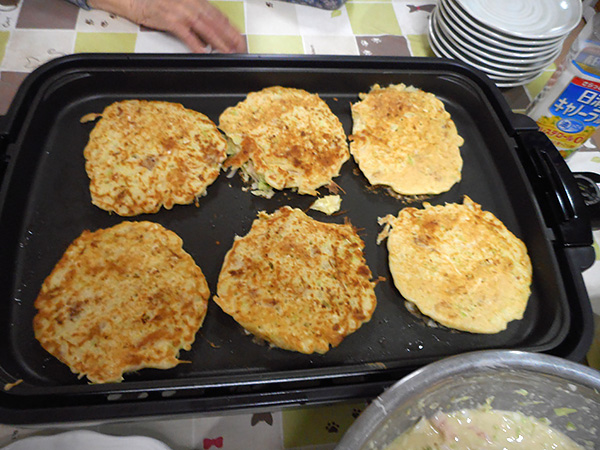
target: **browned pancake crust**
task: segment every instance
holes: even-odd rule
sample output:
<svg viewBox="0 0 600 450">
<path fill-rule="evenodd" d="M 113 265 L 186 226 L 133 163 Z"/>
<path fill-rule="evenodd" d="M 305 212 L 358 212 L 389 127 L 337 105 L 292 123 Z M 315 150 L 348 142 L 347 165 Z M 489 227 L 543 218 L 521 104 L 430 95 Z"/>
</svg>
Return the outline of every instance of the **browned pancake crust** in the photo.
<svg viewBox="0 0 600 450">
<path fill-rule="evenodd" d="M 100 119 L 92 131 L 84 153 L 93 204 L 103 209 L 124 216 L 132 216 L 144 213 L 155 213 L 163 206 L 169 210 L 176 204 L 189 204 L 206 194 L 207 187 L 216 180 L 226 156 L 226 141 L 212 121 L 202 113 L 185 108 L 180 104 L 160 101 L 126 100 L 113 103 L 104 109 Z"/>
<path fill-rule="evenodd" d="M 448 190 L 461 179 L 462 161 L 459 149 L 464 140 L 459 136 L 455 125 L 444 105 L 435 95 L 410 86 L 399 84 L 382 88 L 378 85 L 374 85 L 368 94 L 360 94 L 361 101 L 352 105 L 353 131 L 351 137 L 350 151 L 365 176 L 372 185 L 387 185 L 398 194 L 408 195 L 437 194 Z"/>
<path fill-rule="evenodd" d="M 280 348 L 309 354 L 314 352 L 323 353 L 340 344 L 344 338 L 370 319 L 376 306 L 376 299 L 370 270 L 366 264 L 362 251 L 364 244 L 351 224 L 328 224 L 314 220 L 298 209 L 284 207 L 272 214 L 260 212 L 249 233 L 244 238 L 237 238 L 226 256 L 219 278 L 215 302 L 249 332 Z"/>
<path fill-rule="evenodd" d="M 123 373 L 145 368 L 168 369 L 181 362 L 177 359 L 180 349 L 189 350 L 204 319 L 210 293 L 202 271 L 182 248 L 182 240 L 174 233 L 152 222 L 125 222 L 111 228 L 84 232 L 71 244 L 44 283 L 34 305 L 39 310 L 33 321 L 35 336 L 44 348 L 82 377 L 86 376 L 93 383 L 120 382 Z"/>
<path fill-rule="evenodd" d="M 226 133 L 232 145 L 230 150 L 234 153 L 224 164 L 234 168 L 244 167 L 252 178 L 278 190 L 289 188 L 297 189 L 300 194 L 317 195 L 316 189 L 331 183 L 333 177 L 337 176 L 343 163 L 349 159 L 349 152 L 345 134 L 341 122 L 331 111 L 327 104 L 317 95 L 298 89 L 273 86 L 257 92 L 249 93 L 246 99 L 235 106 L 226 109 L 219 118 L 219 127 Z"/>
<path fill-rule="evenodd" d="M 463 204 L 447 204 L 443 206 L 433 206 L 424 202 L 424 209 L 404 208 L 397 217 L 389 216 L 379 221 L 388 224 L 382 237 L 389 232 L 388 243 L 390 269 L 396 286 L 404 298 L 414 303 L 422 313 L 444 325 L 455 329 L 477 333 L 496 333 L 505 329 L 510 321 L 522 318 L 529 299 L 532 276 L 532 268 L 525 244 L 510 232 L 499 219 L 466 196 Z"/>
</svg>

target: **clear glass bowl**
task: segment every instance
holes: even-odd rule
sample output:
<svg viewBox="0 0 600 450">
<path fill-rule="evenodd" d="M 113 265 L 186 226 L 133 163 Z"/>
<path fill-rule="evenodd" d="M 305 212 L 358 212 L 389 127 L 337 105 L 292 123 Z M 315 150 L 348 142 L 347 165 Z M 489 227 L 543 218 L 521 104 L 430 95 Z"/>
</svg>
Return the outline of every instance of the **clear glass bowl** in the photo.
<svg viewBox="0 0 600 450">
<path fill-rule="evenodd" d="M 565 434 L 586 449 L 600 449 L 600 371 L 560 358 L 543 354 L 504 350 L 490 350 L 473 352 L 451 357 L 425 366 L 397 382 L 372 402 L 341 439 L 335 450 L 373 450 L 384 449 L 398 436 L 424 416 L 430 416 L 439 411 L 449 412 L 464 409 L 473 409 L 489 402 L 495 410 L 517 411 L 529 416 L 549 419 L 551 427 Z"/>
</svg>

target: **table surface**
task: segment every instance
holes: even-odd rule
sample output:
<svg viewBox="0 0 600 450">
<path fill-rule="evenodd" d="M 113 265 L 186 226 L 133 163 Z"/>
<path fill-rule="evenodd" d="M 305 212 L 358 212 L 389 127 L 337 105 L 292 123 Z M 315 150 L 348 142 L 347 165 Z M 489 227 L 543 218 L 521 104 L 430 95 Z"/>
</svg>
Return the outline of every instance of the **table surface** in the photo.
<svg viewBox="0 0 600 450">
<path fill-rule="evenodd" d="M 258 54 L 319 54 L 342 55 L 435 56 L 428 45 L 427 28 L 430 13 L 437 0 L 350 0 L 338 10 L 330 11 L 278 1 L 250 0 L 219 0 L 211 2 L 224 11 L 246 37 L 248 52 Z M 63 55 L 86 52 L 167 53 L 188 53 L 187 48 L 171 36 L 133 24 L 123 19 L 101 11 L 84 11 L 62 0 L 20 0 L 16 6 L 9 0 L 0 0 L 0 114 L 5 114 L 16 91 L 28 73 L 48 61 Z M 300 448 L 331 449 L 367 404 L 366 400 L 325 406 L 297 408 L 280 411 L 179 418 L 154 421 L 138 421 L 89 425 L 84 428 L 116 435 L 144 435 L 159 439 L 174 449 L 283 449 Z M 552 65 L 534 81 L 525 86 L 502 90 L 509 105 L 516 111 L 523 111 L 530 101 L 541 89 L 556 68 Z M 16 427 L 0 425 L 0 447 L 32 434 L 49 434 L 65 431 L 72 427 Z M 600 171 L 600 153 L 593 144 L 571 157 L 569 164 L 574 171 Z M 600 263 L 584 272 L 584 279 L 600 324 Z M 595 231 L 595 241 L 600 240 L 600 235 Z"/>
</svg>

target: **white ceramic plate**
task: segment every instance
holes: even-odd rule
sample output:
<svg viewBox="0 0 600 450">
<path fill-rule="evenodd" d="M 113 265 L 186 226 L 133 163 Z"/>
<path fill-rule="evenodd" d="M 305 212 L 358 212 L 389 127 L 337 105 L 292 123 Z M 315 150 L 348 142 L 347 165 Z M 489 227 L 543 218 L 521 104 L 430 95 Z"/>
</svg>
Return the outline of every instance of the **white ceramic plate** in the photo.
<svg viewBox="0 0 600 450">
<path fill-rule="evenodd" d="M 495 80 L 494 78 L 490 77 L 497 87 L 502 88 L 508 88 L 522 86 L 531 82 L 537 78 L 541 73 L 541 72 L 527 78 L 521 78 L 514 80 L 506 80 L 508 81 L 500 80 Z"/>
<path fill-rule="evenodd" d="M 453 31 L 451 27 L 447 25 L 443 19 L 441 9 L 437 8 L 433 13 L 435 15 L 434 19 L 438 28 L 438 32 L 441 34 L 456 47 L 461 49 L 464 53 L 474 59 L 479 61 L 501 69 L 520 69 L 529 70 L 545 68 L 553 62 L 558 56 L 562 50 L 562 46 L 558 46 L 553 52 L 529 58 L 523 58 L 518 53 L 514 53 L 512 57 L 501 55 L 494 52 L 488 51 L 476 45 L 471 43 Z"/>
<path fill-rule="evenodd" d="M 497 83 L 510 83 L 525 82 L 529 82 L 541 75 L 545 71 L 541 70 L 541 71 L 534 73 L 527 77 L 507 77 L 491 75 L 488 75 L 490 79 Z"/>
<path fill-rule="evenodd" d="M 555 53 L 554 57 L 534 64 L 524 64 L 518 61 L 512 62 L 509 60 L 501 60 L 503 61 L 494 60 L 486 56 L 482 56 L 472 51 L 468 48 L 463 47 L 458 43 L 452 39 L 444 35 L 438 29 L 438 37 L 442 40 L 449 46 L 460 53 L 471 62 L 477 62 L 487 67 L 508 73 L 517 73 L 521 75 L 527 73 L 531 73 L 542 70 L 551 65 L 559 53 Z"/>
<path fill-rule="evenodd" d="M 435 14 L 431 14 L 429 23 L 430 25 L 430 33 L 434 36 L 437 46 L 444 49 L 447 53 L 451 54 L 453 58 L 461 60 L 490 75 L 519 78 L 517 77 L 530 77 L 544 68 L 524 68 L 506 66 L 498 67 L 498 65 L 492 65 L 480 58 L 473 58 L 449 40 L 440 32 L 435 19 Z"/>
<path fill-rule="evenodd" d="M 454 0 L 472 17 L 494 30 L 513 36 L 529 39 L 548 39 L 565 36 L 578 25 L 581 19 L 583 9 L 581 0 Z"/>
<path fill-rule="evenodd" d="M 535 73 L 528 77 L 521 77 L 499 76 L 491 75 L 487 73 L 486 74 L 498 88 L 508 88 L 521 86 L 530 82 L 539 76 L 541 72 L 538 73 Z M 440 45 L 439 44 L 432 28 L 432 18 L 430 17 L 428 38 L 430 46 L 435 55 L 441 58 L 460 59 L 454 56 Z"/>
<path fill-rule="evenodd" d="M 440 47 L 435 36 L 432 31 L 432 25 L 430 20 L 429 26 L 429 30 L 428 37 L 429 44 L 432 50 L 437 57 L 444 58 L 456 59 L 451 54 Z"/>
<path fill-rule="evenodd" d="M 25 438 L 14 442 L 2 450 L 170 450 L 170 448 L 161 442 L 152 438 L 140 436 L 111 436 L 87 430 L 76 430 L 49 436 L 34 436 Z"/>
<path fill-rule="evenodd" d="M 461 37 L 463 41 L 468 42 L 471 46 L 480 50 L 480 51 L 495 55 L 499 58 L 505 57 L 536 60 L 541 59 L 555 53 L 557 48 L 562 49 L 563 40 L 549 46 L 539 47 L 528 47 L 509 45 L 504 47 L 497 45 L 497 42 L 484 36 L 478 36 L 475 30 L 467 28 L 459 21 L 455 19 L 451 16 L 452 13 L 447 12 L 443 2 L 440 2 L 437 7 L 438 15 L 437 19 L 438 23 L 443 24 L 454 34 Z"/>
<path fill-rule="evenodd" d="M 439 0 L 444 2 L 444 6 L 446 7 L 446 11 L 451 12 L 464 23 L 467 28 L 474 31 L 480 36 L 485 36 L 486 41 L 501 46 L 548 47 L 552 46 L 566 36 L 562 35 L 549 39 L 528 39 L 520 37 L 508 35 L 491 29 L 482 23 L 475 20 L 453 0 Z M 537 2 L 546 0 L 534 0 Z"/>
</svg>

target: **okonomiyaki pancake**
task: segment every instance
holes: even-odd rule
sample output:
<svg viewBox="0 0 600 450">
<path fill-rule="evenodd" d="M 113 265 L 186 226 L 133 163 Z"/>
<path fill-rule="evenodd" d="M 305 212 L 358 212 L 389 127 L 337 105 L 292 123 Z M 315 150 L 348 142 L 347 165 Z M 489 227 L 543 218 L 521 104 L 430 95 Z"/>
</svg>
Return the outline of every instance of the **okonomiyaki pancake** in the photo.
<svg viewBox="0 0 600 450">
<path fill-rule="evenodd" d="M 90 135 L 89 141 L 84 150 L 86 162 L 85 167 L 90 180 L 90 191 L 93 204 L 103 209 L 124 216 L 133 216 L 144 213 L 156 213 L 162 206 L 169 210 L 176 204 L 189 204 L 206 194 L 208 186 L 216 180 L 226 156 L 226 141 L 213 122 L 202 113 L 185 108 L 180 104 L 160 101 L 126 100 L 113 103 L 105 108 Z"/>
<path fill-rule="evenodd" d="M 34 305 L 38 311 L 33 321 L 35 336 L 45 350 L 70 367 L 73 372 L 93 383 L 121 382 L 123 373 L 145 368 L 169 369 L 180 363 L 178 356 L 180 349 L 189 350 L 205 317 L 210 293 L 205 277 L 190 255 L 183 250 L 182 241 L 175 233 L 153 222 L 124 222 L 113 227 L 92 232 L 86 230 L 72 242 L 43 284 Z"/>
<path fill-rule="evenodd" d="M 387 246 L 389 254 L 389 267 L 396 287 L 405 299 L 415 304 L 421 313 L 448 327 L 475 333 L 497 333 L 505 329 L 510 321 L 522 319 L 528 302 L 532 277 L 532 266 L 525 244 L 508 230 L 499 219 L 466 196 L 462 204 L 447 204 L 443 206 L 433 206 L 424 202 L 424 210 L 411 207 L 402 209 L 397 217 L 389 216 L 380 219 L 380 223 L 386 225 L 379 239 L 388 238 Z"/>
<path fill-rule="evenodd" d="M 230 145 L 228 151 L 231 155 L 224 165 L 240 170 L 245 180 L 253 182 L 253 193 L 268 197 L 273 195 L 273 190 L 294 189 L 301 194 L 317 195 L 317 188 L 332 184 L 332 179 L 339 175 L 340 168 L 349 158 L 348 143 L 341 123 L 328 106 L 319 96 L 300 89 L 273 86 L 248 94 L 246 99 L 235 106 L 227 108 L 219 117 L 219 127 L 227 135 Z"/>
<path fill-rule="evenodd" d="M 464 142 L 457 132 L 456 126 L 441 101 L 432 94 L 404 84 L 398 84 L 382 88 L 378 85 L 374 85 L 368 94 L 361 93 L 359 102 L 352 104 L 353 129 L 350 139 L 350 151 L 362 172 L 371 184 L 388 186 L 398 194 L 411 195 L 438 194 L 449 190 L 453 185 L 461 180 L 462 160 L 459 148 Z"/>
<path fill-rule="evenodd" d="M 260 211 L 247 236 L 236 238 L 224 261 L 218 280 L 216 303 L 250 333 L 280 348 L 308 354 L 315 352 L 323 354 L 340 344 L 345 337 L 370 320 L 376 306 L 375 285 L 363 255 L 364 244 L 351 224 L 328 224 L 312 219 L 300 210 L 285 206 L 271 214 Z"/>
</svg>

